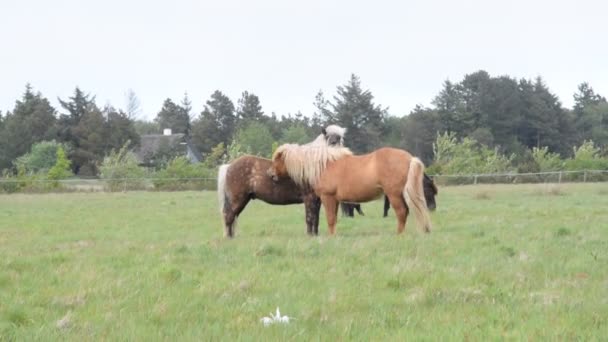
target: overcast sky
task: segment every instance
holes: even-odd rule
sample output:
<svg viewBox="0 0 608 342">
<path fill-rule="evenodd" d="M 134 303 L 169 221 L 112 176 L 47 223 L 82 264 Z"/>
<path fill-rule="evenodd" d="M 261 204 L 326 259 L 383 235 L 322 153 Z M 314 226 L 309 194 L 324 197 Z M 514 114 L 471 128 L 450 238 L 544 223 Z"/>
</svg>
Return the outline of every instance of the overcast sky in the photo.
<svg viewBox="0 0 608 342">
<path fill-rule="evenodd" d="M 465 74 L 484 69 L 494 76 L 505 75 L 521 78 L 543 77 L 550 88 L 569 108 L 578 84 L 586 80 L 600 94 L 608 97 L 608 31 L 605 19 L 608 1 L 517 0 L 513 1 L 386 1 L 320 0 L 288 1 L 221 0 L 216 1 L 186 0 L 157 1 L 99 0 L 0 0 L 0 111 L 12 109 L 28 81 L 57 107 L 57 97 L 68 98 L 76 85 L 96 96 L 98 105 L 110 104 L 125 108 L 125 92 L 132 88 L 140 100 L 143 111 L 148 118 L 153 118 L 167 96 L 179 101 L 187 90 L 198 113 L 213 91 L 219 88 L 236 103 L 243 90 L 259 95 L 264 112 L 280 115 L 300 111 L 309 116 L 314 110 L 312 103 L 317 92 L 322 89 L 328 98 L 355 73 L 360 77 L 364 88 L 371 90 L 378 104 L 389 107 L 392 115 L 406 115 L 416 104 L 429 105 L 447 78 L 458 83 Z"/>
</svg>

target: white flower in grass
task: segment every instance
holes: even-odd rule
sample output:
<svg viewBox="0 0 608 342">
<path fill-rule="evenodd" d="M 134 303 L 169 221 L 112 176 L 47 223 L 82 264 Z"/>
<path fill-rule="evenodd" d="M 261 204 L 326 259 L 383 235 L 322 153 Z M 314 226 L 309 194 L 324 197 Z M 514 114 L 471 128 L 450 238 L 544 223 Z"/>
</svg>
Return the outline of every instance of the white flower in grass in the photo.
<svg viewBox="0 0 608 342">
<path fill-rule="evenodd" d="M 281 314 L 278 307 L 277 306 L 276 313 L 274 316 L 271 312 L 269 317 L 263 317 L 263 318 L 259 320 L 265 325 L 263 326 L 267 326 L 274 323 L 283 323 L 288 324 L 290 320 L 295 318 L 291 317 L 290 317 L 286 315 L 285 316 L 281 316 Z"/>
</svg>

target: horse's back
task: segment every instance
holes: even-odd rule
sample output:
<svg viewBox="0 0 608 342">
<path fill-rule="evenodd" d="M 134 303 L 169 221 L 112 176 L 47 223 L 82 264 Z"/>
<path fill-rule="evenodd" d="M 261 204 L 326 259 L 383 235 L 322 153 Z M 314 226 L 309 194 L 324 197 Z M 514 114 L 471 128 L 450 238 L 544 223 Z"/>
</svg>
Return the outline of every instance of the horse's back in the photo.
<svg viewBox="0 0 608 342">
<path fill-rule="evenodd" d="M 301 191 L 291 179 L 282 179 L 275 183 L 266 172 L 273 165 L 271 160 L 259 157 L 249 155 L 245 155 L 236 159 L 231 163 L 228 171 L 227 180 L 231 187 L 233 192 L 247 195 L 254 199 L 258 199 L 271 204 L 289 204 L 302 203 L 302 196 Z"/>
</svg>

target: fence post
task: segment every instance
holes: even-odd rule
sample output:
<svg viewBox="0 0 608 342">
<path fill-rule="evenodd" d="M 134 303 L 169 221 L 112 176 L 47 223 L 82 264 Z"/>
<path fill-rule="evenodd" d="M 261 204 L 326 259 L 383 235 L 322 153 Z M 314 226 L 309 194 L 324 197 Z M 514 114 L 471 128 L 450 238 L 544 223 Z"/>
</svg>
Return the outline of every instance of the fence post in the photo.
<svg viewBox="0 0 608 342">
<path fill-rule="evenodd" d="M 474 185 L 477 185 L 478 175 L 475 175 L 474 178 Z"/>
<path fill-rule="evenodd" d="M 561 184 L 562 176 L 562 171 L 560 171 L 559 174 L 558 183 Z"/>
<path fill-rule="evenodd" d="M 585 170 L 584 173 L 584 181 L 583 179 L 584 183 L 586 183 L 587 177 L 587 170 Z"/>
</svg>

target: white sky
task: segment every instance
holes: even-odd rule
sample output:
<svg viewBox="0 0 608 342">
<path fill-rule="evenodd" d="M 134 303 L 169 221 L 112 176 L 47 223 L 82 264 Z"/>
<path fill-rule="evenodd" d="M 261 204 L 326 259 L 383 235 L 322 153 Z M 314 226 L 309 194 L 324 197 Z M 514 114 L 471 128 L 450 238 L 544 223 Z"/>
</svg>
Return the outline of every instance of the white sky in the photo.
<svg viewBox="0 0 608 342">
<path fill-rule="evenodd" d="M 312 114 L 314 97 L 318 90 L 323 90 L 328 98 L 334 95 L 336 86 L 344 84 L 353 72 L 361 78 L 364 88 L 371 90 L 379 104 L 390 107 L 390 114 L 403 116 L 417 104 L 427 105 L 440 90 L 444 80 L 460 81 L 465 74 L 484 69 L 494 76 L 505 75 L 520 78 L 543 76 L 550 89 L 570 108 L 578 84 L 586 80 L 600 94 L 608 97 L 608 31 L 605 16 L 608 11 L 608 2 L 581 0 L 450 1 L 428 0 L 423 1 L 283 0 L 152 1 L 134 0 L 0 0 L 0 111 L 11 110 L 28 81 L 58 108 L 57 97 L 68 98 L 76 85 L 97 96 L 97 104 L 124 108 L 126 89 L 133 89 L 140 100 L 145 117 L 153 118 L 167 96 L 179 101 L 187 90 L 197 113 L 214 90 L 220 89 L 236 103 L 243 90 L 259 95 L 264 112 Z"/>
</svg>

